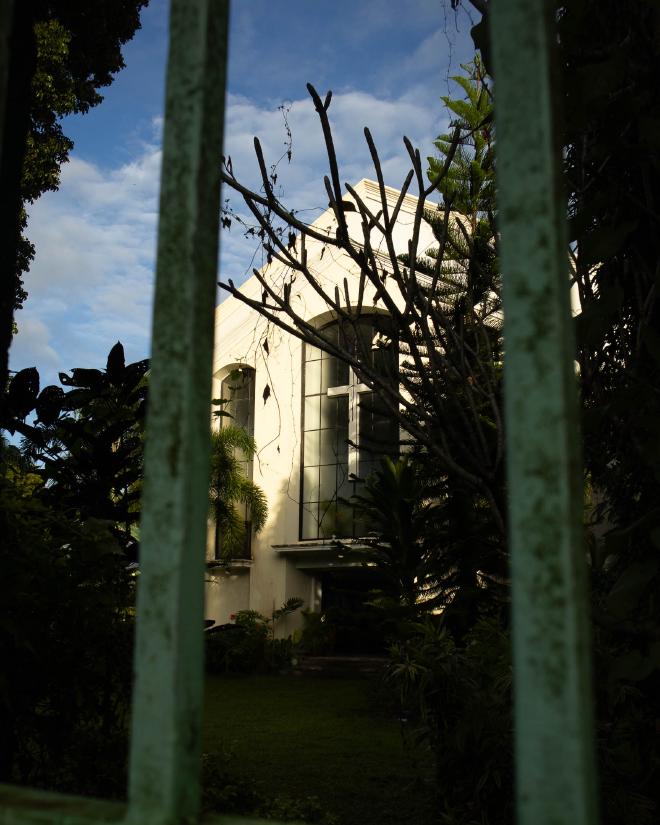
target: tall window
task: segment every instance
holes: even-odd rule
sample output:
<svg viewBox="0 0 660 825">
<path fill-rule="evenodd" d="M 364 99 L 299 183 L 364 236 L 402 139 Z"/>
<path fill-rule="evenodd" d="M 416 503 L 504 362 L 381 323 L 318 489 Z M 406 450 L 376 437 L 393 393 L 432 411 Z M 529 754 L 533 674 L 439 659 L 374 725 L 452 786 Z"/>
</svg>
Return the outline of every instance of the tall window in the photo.
<svg viewBox="0 0 660 825">
<path fill-rule="evenodd" d="M 221 398 L 226 401 L 222 408 L 228 415 L 220 417 L 221 426 L 233 425 L 244 429 L 250 436 L 254 436 L 254 407 L 255 373 L 254 369 L 247 367 L 240 367 L 231 371 L 221 384 Z M 244 508 L 245 541 L 242 550 L 232 552 L 233 558 L 251 559 L 252 531 L 251 517 L 249 505 L 239 505 Z M 253 478 L 253 457 L 240 451 L 236 455 L 244 475 L 251 481 Z M 216 528 L 215 549 L 216 558 L 224 558 L 222 542 L 222 537 Z"/>
<path fill-rule="evenodd" d="M 374 472 L 382 455 L 396 456 L 398 449 L 398 424 L 388 412 L 379 395 L 360 382 L 354 371 L 342 361 L 306 343 L 304 351 L 303 465 L 301 539 L 360 536 L 367 532 L 367 526 L 360 523 L 348 501 L 367 477 Z M 362 359 L 366 358 L 370 366 L 393 382 L 397 381 L 397 348 L 386 316 L 372 315 L 363 317 L 356 329 L 345 329 L 335 323 L 324 330 L 325 334 Z"/>
<path fill-rule="evenodd" d="M 230 415 L 221 417 L 222 425 L 232 424 L 245 430 L 250 436 L 254 437 L 254 405 L 255 373 L 254 369 L 247 367 L 235 368 L 221 383 L 221 398 L 227 401 L 222 410 Z M 252 456 L 241 456 L 241 460 L 244 473 L 250 481 L 253 477 L 253 463 Z"/>
</svg>

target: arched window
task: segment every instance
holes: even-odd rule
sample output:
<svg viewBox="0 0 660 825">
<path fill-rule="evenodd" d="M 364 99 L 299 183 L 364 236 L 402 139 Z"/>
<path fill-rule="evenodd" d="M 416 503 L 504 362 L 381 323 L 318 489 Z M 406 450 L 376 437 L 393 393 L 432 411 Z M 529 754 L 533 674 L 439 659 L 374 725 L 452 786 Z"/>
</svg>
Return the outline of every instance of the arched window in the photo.
<svg viewBox="0 0 660 825">
<path fill-rule="evenodd" d="M 222 411 L 228 414 L 220 417 L 220 426 L 234 425 L 243 428 L 250 436 L 254 436 L 254 408 L 255 386 L 255 369 L 248 367 L 239 367 L 232 370 L 221 382 L 221 397 L 225 402 L 222 406 Z M 234 550 L 231 554 L 233 558 L 252 559 L 252 530 L 251 517 L 249 505 L 241 505 L 244 509 L 245 540 L 243 548 L 239 551 Z M 253 480 L 253 457 L 239 451 L 236 455 L 244 474 L 249 480 Z M 215 544 L 215 558 L 220 559 L 225 559 L 227 555 L 223 546 L 222 537 L 216 527 Z"/>
<path fill-rule="evenodd" d="M 254 437 L 254 416 L 255 372 L 253 368 L 247 367 L 240 367 L 232 370 L 221 383 L 221 398 L 226 402 L 221 409 L 229 415 L 220 417 L 221 426 L 232 424 L 245 430 L 250 436 Z M 252 480 L 253 476 L 253 464 L 252 457 L 248 456 L 241 459 L 246 477 Z"/>
<path fill-rule="evenodd" d="M 380 458 L 385 455 L 396 456 L 398 452 L 398 425 L 376 392 L 360 381 L 354 370 L 337 358 L 309 344 L 304 345 L 304 384 L 302 484 L 300 538 L 307 539 L 338 537 L 355 537 L 366 534 L 367 526 L 359 521 L 347 500 L 359 490 L 359 486 L 377 468 Z M 324 335 L 362 360 L 366 359 L 370 367 L 392 382 L 398 381 L 398 351 L 388 317 L 374 314 L 366 316 L 355 326 L 332 324 L 324 329 Z"/>
</svg>

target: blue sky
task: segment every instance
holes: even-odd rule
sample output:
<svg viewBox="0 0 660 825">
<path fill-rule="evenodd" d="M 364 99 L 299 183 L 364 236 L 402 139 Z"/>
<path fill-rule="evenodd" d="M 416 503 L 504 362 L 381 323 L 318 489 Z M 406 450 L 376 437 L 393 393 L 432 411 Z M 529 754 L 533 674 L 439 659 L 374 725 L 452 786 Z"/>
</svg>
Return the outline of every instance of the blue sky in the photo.
<svg viewBox="0 0 660 825">
<path fill-rule="evenodd" d="M 279 106 L 287 104 L 293 136 L 293 159 L 279 169 L 285 200 L 291 208 L 306 209 L 311 220 L 325 202 L 321 180 L 326 171 L 321 134 L 304 84 L 310 82 L 322 93 L 334 90 L 330 110 L 343 181 L 353 182 L 374 175 L 361 132 L 368 124 L 380 151 L 386 183 L 399 187 L 409 167 L 401 137 L 405 133 L 425 156 L 433 152 L 432 141 L 448 124 L 440 97 L 448 93 L 449 79 L 473 54 L 467 13 L 454 14 L 445 0 L 333 0 L 233 0 L 231 21 L 225 149 L 232 157 L 235 174 L 254 186 L 257 180 L 251 138 L 259 134 L 269 163 L 281 156 L 285 135 Z M 16 319 L 19 329 L 10 354 L 11 369 L 38 366 L 43 384 L 57 382 L 57 372 L 75 367 L 102 367 L 110 347 L 120 339 L 131 361 L 149 355 L 162 107 L 167 46 L 167 1 L 152 0 L 142 16 L 142 28 L 124 50 L 126 68 L 106 91 L 104 102 L 84 116 L 66 118 L 62 128 L 76 143 L 69 163 L 63 167 L 60 191 L 44 195 L 30 210 L 28 235 L 36 247 L 36 258 L 24 281 L 30 297 Z M 221 234 L 221 274 L 239 283 L 249 274 L 255 244 L 234 230 Z"/>
</svg>

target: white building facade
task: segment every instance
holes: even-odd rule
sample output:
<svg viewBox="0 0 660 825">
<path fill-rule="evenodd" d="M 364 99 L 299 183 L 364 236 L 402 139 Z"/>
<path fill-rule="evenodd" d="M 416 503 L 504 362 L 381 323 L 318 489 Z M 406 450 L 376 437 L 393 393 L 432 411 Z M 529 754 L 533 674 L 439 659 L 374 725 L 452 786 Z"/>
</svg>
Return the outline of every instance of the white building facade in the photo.
<svg viewBox="0 0 660 825">
<path fill-rule="evenodd" d="M 399 429 L 374 392 L 359 380 L 346 364 L 278 328 L 233 296 L 217 306 L 213 376 L 213 398 L 229 398 L 228 410 L 236 423 L 253 433 L 259 451 L 246 470 L 267 496 L 269 514 L 266 526 L 249 540 L 239 558 L 224 559 L 211 524 L 207 552 L 206 617 L 220 624 L 229 622 L 237 611 L 251 609 L 268 616 L 291 596 L 303 599 L 307 610 L 322 611 L 340 594 L 343 580 L 363 585 L 370 572 L 352 558 L 338 539 L 357 541 L 366 529 L 347 502 L 378 464 L 380 454 L 398 455 Z M 398 367 L 397 331 L 392 328 L 387 315 L 376 310 L 373 290 L 367 286 L 361 304 L 363 311 L 357 333 L 370 343 L 371 367 L 395 381 Z M 335 284 L 351 302 L 357 300 L 359 273 L 349 256 L 317 241 L 307 242 L 307 262 L 320 284 L 334 295 Z M 331 337 L 337 327 L 334 316 L 318 293 L 300 277 L 292 286 L 290 300 L 296 312 Z M 396 252 L 406 253 L 418 200 L 405 196 L 394 233 Z M 364 179 L 354 189 L 375 214 L 381 203 L 378 184 Z M 312 226 L 332 238 L 337 223 L 330 208 Z M 278 635 L 289 635 L 303 620 L 298 612 L 279 622 Z M 285 266 L 275 261 L 261 272 L 274 284 L 283 281 Z M 241 288 L 242 294 L 260 301 L 263 289 L 254 275 Z M 361 224 L 356 211 L 347 213 L 349 231 L 353 239 L 361 237 Z M 430 228 L 422 223 L 425 236 L 419 250 L 434 244 Z M 395 205 L 400 192 L 387 188 L 387 200 Z M 385 272 L 390 258 L 379 252 Z"/>
</svg>

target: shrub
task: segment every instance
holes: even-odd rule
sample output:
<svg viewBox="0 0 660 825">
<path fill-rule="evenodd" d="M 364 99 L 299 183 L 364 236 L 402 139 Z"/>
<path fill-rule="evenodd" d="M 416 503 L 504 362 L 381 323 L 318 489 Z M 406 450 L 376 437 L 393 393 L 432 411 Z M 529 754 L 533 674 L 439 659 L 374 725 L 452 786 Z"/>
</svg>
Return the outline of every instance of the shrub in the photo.
<svg viewBox="0 0 660 825">
<path fill-rule="evenodd" d="M 245 629 L 239 625 L 231 624 L 224 624 L 213 628 L 205 633 L 205 662 L 206 672 L 213 675 L 218 675 L 231 672 L 236 663 L 235 650 L 240 647 L 246 634 Z"/>
<path fill-rule="evenodd" d="M 0 780 L 55 790 L 108 797 L 124 796 L 127 749 L 127 726 L 132 668 L 132 583 L 121 548 L 108 523 L 93 518 L 81 523 L 45 504 L 7 476 L 0 476 L 0 533 L 2 537 L 0 595 L 5 618 L 0 628 L 0 658 L 3 663 L 0 698 Z"/>
<path fill-rule="evenodd" d="M 318 798 L 313 796 L 298 798 L 281 795 L 269 797 L 259 792 L 256 780 L 237 776 L 232 765 L 232 754 L 228 752 L 211 754 L 203 754 L 201 778 L 202 784 L 202 808 L 204 813 L 217 813 L 253 816 L 281 821 L 300 821 L 316 825 L 337 825 L 337 818 L 323 809 Z"/>
<path fill-rule="evenodd" d="M 237 615 L 236 624 L 225 624 L 207 631 L 205 638 L 206 660 L 206 671 L 211 674 L 221 674 L 230 673 L 243 674 L 257 672 L 266 668 L 266 659 L 267 627 L 254 616 L 250 615 L 253 611 L 245 611 Z"/>
<path fill-rule="evenodd" d="M 291 636 L 284 639 L 277 639 L 274 635 L 274 625 L 276 621 L 301 607 L 303 603 L 301 599 L 291 598 L 278 609 L 274 611 L 270 620 L 255 610 L 239 611 L 236 615 L 234 624 L 226 624 L 211 628 L 206 632 L 205 643 L 205 657 L 207 673 L 216 675 L 229 673 L 242 674 L 269 671 L 281 671 L 290 668 L 295 646 Z"/>
<path fill-rule="evenodd" d="M 231 772 L 231 754 L 227 753 L 203 754 L 201 771 L 202 809 L 204 813 L 217 812 L 236 814 L 245 814 L 253 812 L 260 803 L 260 798 L 257 792 L 254 780 L 240 779 Z"/>
<path fill-rule="evenodd" d="M 304 621 L 304 626 L 300 638 L 299 646 L 304 653 L 312 656 L 325 655 L 332 653 L 334 646 L 334 630 L 326 619 L 325 614 L 318 612 L 303 610 L 302 613 Z"/>
<path fill-rule="evenodd" d="M 392 646 L 388 676 L 398 690 L 403 715 L 411 737 L 428 747 L 434 763 L 438 798 L 445 808 L 443 825 L 477 822 L 484 825 L 508 825 L 513 819 L 513 754 L 509 636 L 496 619 L 480 620 L 458 646 L 434 616 L 427 616 L 423 621 L 411 624 L 407 638 Z"/>
</svg>

